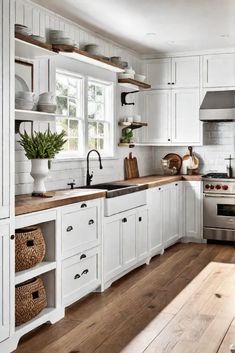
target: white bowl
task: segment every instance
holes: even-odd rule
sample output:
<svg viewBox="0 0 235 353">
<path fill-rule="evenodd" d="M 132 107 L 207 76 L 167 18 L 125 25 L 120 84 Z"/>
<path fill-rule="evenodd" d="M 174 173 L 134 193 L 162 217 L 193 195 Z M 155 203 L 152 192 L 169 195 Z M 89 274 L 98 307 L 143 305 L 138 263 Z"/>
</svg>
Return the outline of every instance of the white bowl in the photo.
<svg viewBox="0 0 235 353">
<path fill-rule="evenodd" d="M 87 44 L 89 45 L 85 45 L 84 50 L 91 54 L 96 55 L 100 55 L 99 48 L 99 46 L 95 44 Z"/>
<path fill-rule="evenodd" d="M 37 106 L 37 110 L 43 112 L 51 113 L 55 113 L 57 108 L 57 105 L 53 104 L 42 104 L 44 105 L 38 104 Z"/>
<path fill-rule="evenodd" d="M 16 109 L 25 110 L 33 110 L 34 106 L 34 102 L 30 103 L 32 102 L 24 102 L 22 105 L 21 103 L 16 101 L 15 103 L 15 107 Z"/>
<path fill-rule="evenodd" d="M 117 76 L 121 79 L 134 79 L 134 74 L 121 73 Z"/>
<path fill-rule="evenodd" d="M 50 38 L 55 38 L 53 39 L 60 38 L 68 37 L 68 35 L 65 31 L 59 30 L 50 30 L 49 34 L 50 36 Z"/>
<path fill-rule="evenodd" d="M 26 91 L 18 91 L 17 93 L 16 91 L 15 97 L 18 99 L 22 99 L 27 101 L 31 101 L 30 102 L 34 100 L 34 92 Z"/>
<path fill-rule="evenodd" d="M 146 78 L 146 76 L 141 74 L 135 74 L 134 76 L 135 80 L 142 82 L 145 82 Z"/>
<path fill-rule="evenodd" d="M 135 75 L 135 72 L 132 68 L 131 66 L 130 68 L 126 68 L 125 71 L 126 74 L 131 74 Z"/>
</svg>

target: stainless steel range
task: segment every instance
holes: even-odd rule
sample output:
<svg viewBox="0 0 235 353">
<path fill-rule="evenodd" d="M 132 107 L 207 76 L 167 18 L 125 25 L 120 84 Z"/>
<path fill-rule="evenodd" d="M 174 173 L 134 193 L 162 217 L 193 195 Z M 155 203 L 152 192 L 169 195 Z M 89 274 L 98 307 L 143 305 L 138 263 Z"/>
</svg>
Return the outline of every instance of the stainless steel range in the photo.
<svg viewBox="0 0 235 353">
<path fill-rule="evenodd" d="M 226 173 L 210 173 L 203 176 L 202 175 L 203 183 L 203 238 L 208 239 L 235 241 L 235 178 L 229 178 Z"/>
</svg>

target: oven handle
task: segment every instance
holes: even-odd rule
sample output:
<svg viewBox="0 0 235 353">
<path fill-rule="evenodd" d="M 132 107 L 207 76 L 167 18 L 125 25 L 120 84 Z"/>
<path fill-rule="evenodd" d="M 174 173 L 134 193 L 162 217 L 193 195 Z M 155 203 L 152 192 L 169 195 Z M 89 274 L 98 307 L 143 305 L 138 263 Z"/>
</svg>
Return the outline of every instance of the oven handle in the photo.
<svg viewBox="0 0 235 353">
<path fill-rule="evenodd" d="M 204 194 L 204 197 L 210 198 L 208 197 L 215 198 L 234 198 L 235 200 L 235 195 L 221 194 L 215 194 L 217 195 L 213 194 Z"/>
</svg>

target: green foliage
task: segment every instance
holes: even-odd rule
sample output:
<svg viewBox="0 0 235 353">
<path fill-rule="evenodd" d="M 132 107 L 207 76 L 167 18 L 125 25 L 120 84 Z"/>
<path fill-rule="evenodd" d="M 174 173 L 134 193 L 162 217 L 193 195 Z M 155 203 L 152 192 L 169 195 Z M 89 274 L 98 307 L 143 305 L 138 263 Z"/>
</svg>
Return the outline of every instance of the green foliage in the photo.
<svg viewBox="0 0 235 353">
<path fill-rule="evenodd" d="M 132 129 L 128 128 L 124 128 L 123 130 L 122 128 L 122 139 L 128 142 L 130 142 L 133 137 L 133 133 Z"/>
<path fill-rule="evenodd" d="M 33 135 L 29 136 L 25 130 L 23 134 L 20 133 L 20 138 L 19 143 L 24 149 L 26 153 L 26 157 L 29 159 L 53 159 L 55 156 L 55 154 L 61 151 L 63 146 L 67 141 L 65 138 L 66 134 L 64 130 L 60 133 L 53 133 L 48 129 L 45 133 L 39 132 L 35 132 L 31 134 Z"/>
</svg>

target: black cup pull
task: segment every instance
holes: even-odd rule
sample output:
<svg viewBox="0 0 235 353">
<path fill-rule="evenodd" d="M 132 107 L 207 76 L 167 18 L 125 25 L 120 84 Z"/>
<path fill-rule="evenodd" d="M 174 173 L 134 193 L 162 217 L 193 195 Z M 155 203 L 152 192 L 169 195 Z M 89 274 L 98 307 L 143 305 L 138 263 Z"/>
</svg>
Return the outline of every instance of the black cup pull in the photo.
<svg viewBox="0 0 235 353">
<path fill-rule="evenodd" d="M 94 220 L 92 219 L 90 220 L 89 220 L 88 224 L 90 225 L 94 224 Z"/>
<path fill-rule="evenodd" d="M 78 274 L 77 273 L 74 277 L 75 280 L 80 278 L 81 276 Z"/>
<path fill-rule="evenodd" d="M 87 274 L 89 271 L 90 270 L 87 269 L 83 270 L 83 271 L 81 275 Z"/>
<path fill-rule="evenodd" d="M 81 206 L 81 208 L 86 208 L 87 206 L 86 202 L 85 204 L 84 202 Z"/>
<path fill-rule="evenodd" d="M 143 221 L 142 220 L 142 217 L 139 217 L 139 222 Z"/>
<path fill-rule="evenodd" d="M 31 247 L 34 246 L 34 240 L 27 240 L 27 244 L 26 242 L 27 246 L 27 247 Z"/>
<path fill-rule="evenodd" d="M 39 298 L 39 291 L 34 291 L 36 292 L 32 292 L 32 298 L 35 299 Z"/>
<path fill-rule="evenodd" d="M 66 230 L 68 232 L 72 231 L 73 229 L 73 227 L 72 226 L 68 226 Z"/>
<path fill-rule="evenodd" d="M 124 223 L 128 222 L 127 221 L 127 218 L 123 218 L 122 221 Z"/>
<path fill-rule="evenodd" d="M 86 259 L 86 255 L 84 254 L 83 254 L 80 256 L 80 260 L 84 259 L 85 257 Z"/>
</svg>

